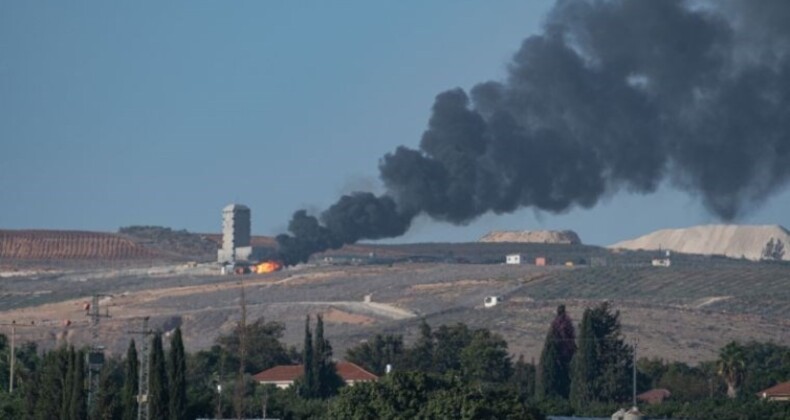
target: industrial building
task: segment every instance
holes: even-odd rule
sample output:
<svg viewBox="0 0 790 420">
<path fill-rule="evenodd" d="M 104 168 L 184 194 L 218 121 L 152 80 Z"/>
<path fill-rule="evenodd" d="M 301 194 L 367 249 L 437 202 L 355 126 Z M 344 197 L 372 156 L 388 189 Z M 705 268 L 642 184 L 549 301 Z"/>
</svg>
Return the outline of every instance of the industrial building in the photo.
<svg viewBox="0 0 790 420">
<path fill-rule="evenodd" d="M 265 252 L 265 249 L 251 246 L 251 212 L 249 207 L 241 204 L 230 204 L 222 209 L 222 248 L 218 250 L 217 262 L 221 264 L 234 264 L 238 262 L 249 263 L 260 261 Z"/>
</svg>

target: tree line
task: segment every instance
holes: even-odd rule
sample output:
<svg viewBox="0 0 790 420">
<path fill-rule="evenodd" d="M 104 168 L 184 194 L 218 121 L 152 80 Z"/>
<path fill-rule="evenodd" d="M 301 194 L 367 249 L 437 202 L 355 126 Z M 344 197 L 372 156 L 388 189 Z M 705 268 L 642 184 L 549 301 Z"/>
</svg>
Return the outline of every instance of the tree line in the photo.
<svg viewBox="0 0 790 420">
<path fill-rule="evenodd" d="M 421 319 L 414 338 L 407 344 L 401 335 L 377 334 L 347 350 L 344 358 L 380 376 L 379 381 L 345 386 L 336 371 L 332 345 L 325 336 L 322 316 L 307 317 L 301 350 L 281 343 L 284 324 L 259 319 L 219 337 L 211 348 L 191 353 L 185 351 L 180 328 L 165 337 L 159 332 L 150 337 L 149 418 L 174 419 L 225 417 L 270 417 L 288 419 L 348 418 L 357 419 L 457 418 L 462 419 L 545 419 L 545 414 L 608 416 L 622 406 L 630 405 L 634 348 L 623 338 L 618 312 L 606 303 L 585 310 L 577 326 L 561 304 L 549 326 L 538 363 L 510 355 L 506 338 L 485 328 L 472 328 L 462 323 L 434 326 Z M 722 348 L 718 359 L 695 366 L 655 359 L 640 358 L 636 363 L 638 393 L 654 388 L 669 388 L 673 394 L 668 403 L 640 407 L 647 415 L 694 419 L 789 418 L 789 405 L 759 402 L 755 392 L 790 378 L 790 348 L 772 343 L 731 343 Z M 124 357 L 109 357 L 100 372 L 100 383 L 92 407 L 87 407 L 86 348 L 61 347 L 41 353 L 32 342 L 17 347 L 16 381 L 20 387 L 12 394 L 0 391 L 0 418 L 39 419 L 136 419 L 139 371 L 139 349 L 133 339 Z M 280 389 L 255 383 L 252 374 L 281 364 L 301 364 L 305 371 L 292 388 Z M 0 357 L 0 379 L 8 379 L 8 359 Z M 8 355 L 8 341 L 0 334 L 0 354 Z M 247 352 L 243 360 L 239 357 L 242 342 Z"/>
</svg>

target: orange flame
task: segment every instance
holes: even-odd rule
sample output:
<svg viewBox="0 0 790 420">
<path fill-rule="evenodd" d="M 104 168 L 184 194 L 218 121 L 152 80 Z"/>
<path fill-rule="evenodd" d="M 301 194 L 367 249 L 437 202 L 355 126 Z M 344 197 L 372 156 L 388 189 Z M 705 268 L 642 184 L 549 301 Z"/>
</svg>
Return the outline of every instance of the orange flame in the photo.
<svg viewBox="0 0 790 420">
<path fill-rule="evenodd" d="M 265 261 L 255 266 L 255 272 L 258 274 L 262 274 L 271 273 L 282 269 L 282 264 L 277 261 Z"/>
</svg>

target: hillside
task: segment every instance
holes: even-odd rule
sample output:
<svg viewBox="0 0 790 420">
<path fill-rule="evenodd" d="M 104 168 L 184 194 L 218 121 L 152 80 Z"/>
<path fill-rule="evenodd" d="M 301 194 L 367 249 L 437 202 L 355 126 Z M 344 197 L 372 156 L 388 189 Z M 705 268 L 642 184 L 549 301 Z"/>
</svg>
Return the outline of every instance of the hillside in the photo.
<svg viewBox="0 0 790 420">
<path fill-rule="evenodd" d="M 264 318 L 286 324 L 285 341 L 290 345 L 300 345 L 305 314 L 323 314 L 337 356 L 341 358 L 347 348 L 377 333 L 403 334 L 409 341 L 417 333 L 420 317 L 435 325 L 463 322 L 473 327 L 487 327 L 505 336 L 513 353 L 536 359 L 557 304 L 566 304 L 573 320 L 578 323 L 585 308 L 607 300 L 620 312 L 626 338 L 639 338 L 643 356 L 697 362 L 714 358 L 718 349 L 731 340 L 757 340 L 790 344 L 790 325 L 785 314 L 790 310 L 790 265 L 721 259 L 683 258 L 679 257 L 670 269 L 627 263 L 596 267 L 579 267 L 490 264 L 425 263 L 403 262 L 357 266 L 299 266 L 268 275 L 220 276 L 214 263 L 194 266 L 184 264 L 132 270 L 90 270 L 40 273 L 5 278 L 0 286 L 0 318 L 34 322 L 42 327 L 17 331 L 20 340 L 36 340 L 43 349 L 66 341 L 80 346 L 90 337 L 82 305 L 94 293 L 113 295 L 102 303 L 113 318 L 101 321 L 102 339 L 111 350 L 120 354 L 128 344 L 128 332 L 138 326 L 140 317 L 151 316 L 152 327 L 167 329 L 180 324 L 191 352 L 211 345 L 216 336 L 231 330 L 239 318 L 240 279 L 244 279 L 248 319 Z M 485 296 L 502 296 L 505 302 L 490 309 L 482 308 Z M 65 318 L 73 321 L 70 327 L 61 326 Z"/>
<path fill-rule="evenodd" d="M 481 238 L 479 242 L 501 242 L 524 243 L 568 244 L 579 245 L 581 241 L 577 233 L 570 230 L 555 231 L 547 230 L 539 230 L 535 231 L 494 231 L 490 232 Z"/>
<path fill-rule="evenodd" d="M 76 231 L 38 230 L 0 230 L 0 259 L 9 260 L 94 260 L 107 261 L 153 259 L 164 258 L 168 256 L 160 251 L 146 247 L 128 238 L 118 235 L 108 233 Z"/>
<path fill-rule="evenodd" d="M 119 233 L 54 230 L 0 230 L 0 261 L 7 264 L 36 262 L 40 265 L 48 265 L 89 263 L 93 265 L 114 262 L 142 263 L 156 261 L 212 261 L 216 259 L 217 242 L 203 236 L 185 231 L 174 231 L 168 228 L 149 226 L 135 226 L 120 229 Z"/>
<path fill-rule="evenodd" d="M 760 260 L 764 249 L 770 240 L 781 240 L 785 246 L 790 245 L 790 233 L 784 227 L 776 225 L 706 225 L 680 229 L 669 229 L 657 231 L 635 239 L 619 242 L 610 246 L 611 249 L 643 250 L 655 250 L 662 249 L 691 254 L 714 255 L 720 255 L 735 258 L 745 258 L 751 260 Z M 784 253 L 784 260 L 790 260 L 790 249 Z"/>
</svg>

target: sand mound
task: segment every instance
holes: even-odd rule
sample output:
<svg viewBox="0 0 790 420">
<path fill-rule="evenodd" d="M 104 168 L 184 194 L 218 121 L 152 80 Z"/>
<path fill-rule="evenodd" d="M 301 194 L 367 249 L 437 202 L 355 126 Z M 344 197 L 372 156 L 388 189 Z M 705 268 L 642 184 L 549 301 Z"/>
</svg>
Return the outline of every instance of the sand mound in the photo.
<svg viewBox="0 0 790 420">
<path fill-rule="evenodd" d="M 665 249 L 685 253 L 709 255 L 722 255 L 734 258 L 744 257 L 751 260 L 760 260 L 765 246 L 771 239 L 780 240 L 784 243 L 786 249 L 783 260 L 790 260 L 790 232 L 781 226 L 773 225 L 706 225 L 682 229 L 669 229 L 657 231 L 635 239 L 623 241 L 610 246 L 609 248 L 637 250 L 650 250 Z"/>
<path fill-rule="evenodd" d="M 541 243 L 564 244 L 581 244 L 580 238 L 574 231 L 568 230 L 559 231 L 541 230 L 536 231 L 494 231 L 490 232 L 481 238 L 479 242 L 505 242 L 528 243 Z"/>
</svg>

